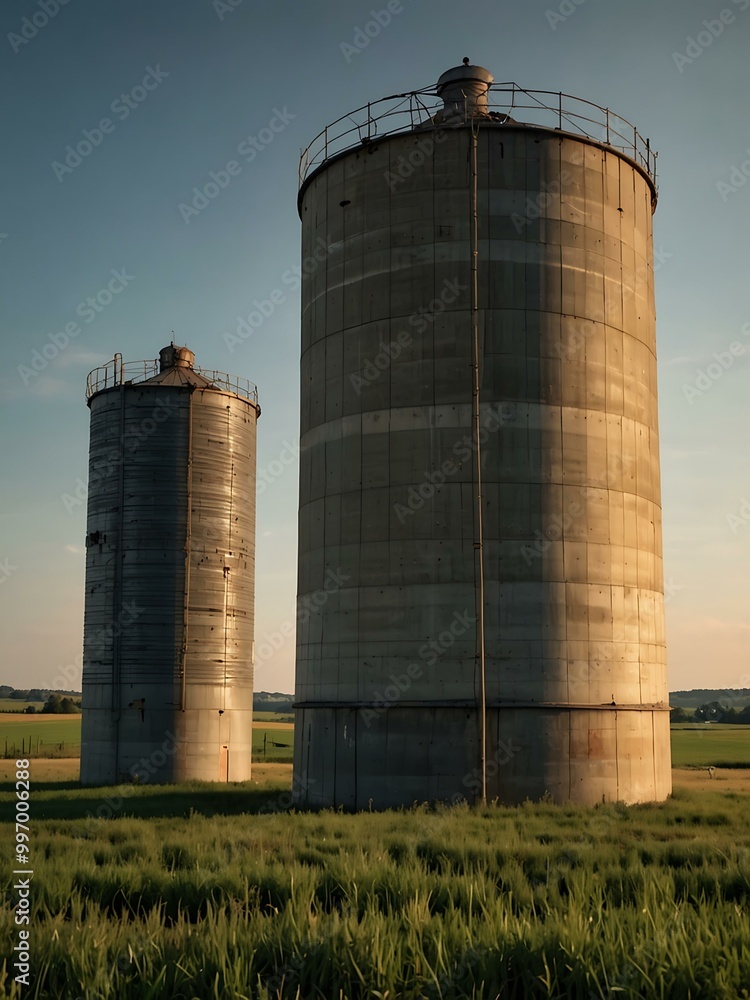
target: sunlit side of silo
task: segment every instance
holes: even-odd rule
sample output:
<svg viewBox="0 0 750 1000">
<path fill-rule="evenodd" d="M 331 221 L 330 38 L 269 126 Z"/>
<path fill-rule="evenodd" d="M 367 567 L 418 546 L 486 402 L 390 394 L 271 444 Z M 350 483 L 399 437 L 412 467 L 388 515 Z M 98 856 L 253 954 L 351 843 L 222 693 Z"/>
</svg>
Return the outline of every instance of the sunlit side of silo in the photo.
<svg viewBox="0 0 750 1000">
<path fill-rule="evenodd" d="M 573 98 L 493 83 L 489 71 L 464 63 L 430 88 L 371 105 L 328 127 L 304 154 L 299 199 L 303 261 L 299 579 L 300 614 L 296 668 L 295 795 L 299 804 L 385 807 L 432 799 L 521 801 L 543 797 L 582 803 L 663 800 L 671 788 L 664 624 L 652 221 L 656 200 L 655 155 L 634 127 L 603 108 Z"/>
<path fill-rule="evenodd" d="M 160 352 L 160 362 L 123 363 L 121 357 L 90 374 L 86 393 L 91 416 L 86 552 L 81 782 L 100 785 L 122 781 L 243 780 L 250 776 L 252 732 L 256 430 L 259 411 L 256 388 L 244 380 L 195 368 L 193 352 L 173 345 Z"/>
</svg>

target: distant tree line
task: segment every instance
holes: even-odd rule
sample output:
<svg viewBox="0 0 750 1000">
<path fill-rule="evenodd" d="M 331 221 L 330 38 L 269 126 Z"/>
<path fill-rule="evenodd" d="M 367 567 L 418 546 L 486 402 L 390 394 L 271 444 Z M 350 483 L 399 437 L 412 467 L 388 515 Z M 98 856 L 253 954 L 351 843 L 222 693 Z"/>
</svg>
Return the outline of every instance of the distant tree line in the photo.
<svg viewBox="0 0 750 1000">
<path fill-rule="evenodd" d="M 281 713 L 287 713 L 293 710 L 294 695 L 278 692 L 254 692 L 253 701 L 253 707 L 254 711 L 259 711 Z"/>
<path fill-rule="evenodd" d="M 18 690 L 10 689 L 9 693 L 4 693 L 0 688 L 0 697 L 5 697 L 14 700 L 36 702 L 44 702 L 49 692 L 38 689 L 22 690 Z"/>
<path fill-rule="evenodd" d="M 750 704 L 740 709 L 722 703 L 718 701 L 710 701 L 693 710 L 683 708 L 678 706 L 672 709 L 670 715 L 670 723 L 707 722 L 713 722 L 727 724 L 733 724 L 750 725 Z"/>
<path fill-rule="evenodd" d="M 42 707 L 39 711 L 39 714 L 77 714 L 81 713 L 81 700 L 55 694 L 50 694 Z M 25 714 L 37 714 L 36 706 L 32 704 L 28 706 L 24 711 Z"/>
<path fill-rule="evenodd" d="M 726 707 L 734 707 L 740 710 L 746 705 L 750 704 L 750 688 L 730 689 L 715 689 L 698 689 L 674 691 L 669 692 L 670 703 L 676 707 L 680 706 L 689 711 L 694 711 L 695 705 L 704 706 L 705 704 L 718 701 Z"/>
<path fill-rule="evenodd" d="M 27 702 L 45 702 L 50 695 L 54 694 L 62 697 L 66 696 L 71 697 L 80 697 L 80 692 L 69 690 L 60 690 L 53 692 L 48 689 L 16 689 L 8 685 L 0 685 L 0 698 L 4 698 Z"/>
<path fill-rule="evenodd" d="M 46 689 L 16 689 L 8 685 L 0 685 L 0 698 L 6 698 L 24 702 L 44 703 L 42 708 L 37 709 L 35 705 L 30 705 L 23 710 L 20 706 L 18 710 L 28 714 L 43 713 L 72 714 L 81 712 L 81 693 L 74 691 L 60 691 L 52 692 Z M 294 696 L 289 693 L 260 691 L 253 694 L 253 707 L 255 711 L 286 713 L 292 711 Z"/>
</svg>

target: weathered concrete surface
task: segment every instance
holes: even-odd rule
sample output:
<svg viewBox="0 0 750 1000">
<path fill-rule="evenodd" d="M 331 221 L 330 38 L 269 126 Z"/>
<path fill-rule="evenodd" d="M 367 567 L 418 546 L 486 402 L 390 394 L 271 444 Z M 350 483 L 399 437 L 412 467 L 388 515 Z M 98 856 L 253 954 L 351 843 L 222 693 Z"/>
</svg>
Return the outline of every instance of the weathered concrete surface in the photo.
<svg viewBox="0 0 750 1000">
<path fill-rule="evenodd" d="M 603 146 L 534 127 L 482 124 L 478 140 L 479 280 L 489 796 L 513 803 L 549 793 L 558 801 L 660 800 L 671 791 L 665 652 L 653 269 L 651 181 L 627 159 Z M 319 259 L 305 268 L 302 311 L 302 393 L 295 795 L 300 803 L 362 807 L 477 796 L 480 758 L 476 639 L 470 290 L 470 130 L 463 126 L 391 137 L 347 153 L 308 177 L 301 197 L 302 261 Z M 405 179 L 410 154 L 428 139 L 430 151 Z"/>
<path fill-rule="evenodd" d="M 81 783 L 108 784 L 131 779 L 135 770 L 142 781 L 244 780 L 250 777 L 252 734 L 256 425 L 258 410 L 253 403 L 228 391 L 156 381 L 102 391 L 92 397 L 84 639 Z"/>
</svg>

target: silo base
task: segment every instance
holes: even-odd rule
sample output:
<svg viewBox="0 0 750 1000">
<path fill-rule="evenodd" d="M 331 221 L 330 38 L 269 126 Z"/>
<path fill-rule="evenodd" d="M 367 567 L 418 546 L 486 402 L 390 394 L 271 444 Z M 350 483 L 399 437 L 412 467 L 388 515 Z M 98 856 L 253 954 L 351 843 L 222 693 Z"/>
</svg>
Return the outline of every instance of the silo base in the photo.
<svg viewBox="0 0 750 1000">
<path fill-rule="evenodd" d="M 137 711 L 123 713 L 118 721 L 112 710 L 88 708 L 85 712 L 82 739 L 80 782 L 84 785 L 106 785 L 124 783 L 174 783 L 194 780 L 215 782 L 246 781 L 251 777 L 252 735 L 252 710 L 219 711 L 205 709 L 189 709 L 181 713 L 152 711 L 141 721 Z"/>
<path fill-rule="evenodd" d="M 454 706 L 369 708 L 328 706 L 296 709 L 293 795 L 297 806 L 386 809 L 427 801 L 480 801 L 482 781 L 479 728 L 476 708 Z M 548 798 L 559 803 L 571 802 L 584 805 L 618 801 L 629 804 L 664 800 L 671 792 L 669 712 L 660 708 L 626 709 L 610 706 L 575 708 L 529 706 L 487 709 L 487 798 L 507 805 Z"/>
</svg>

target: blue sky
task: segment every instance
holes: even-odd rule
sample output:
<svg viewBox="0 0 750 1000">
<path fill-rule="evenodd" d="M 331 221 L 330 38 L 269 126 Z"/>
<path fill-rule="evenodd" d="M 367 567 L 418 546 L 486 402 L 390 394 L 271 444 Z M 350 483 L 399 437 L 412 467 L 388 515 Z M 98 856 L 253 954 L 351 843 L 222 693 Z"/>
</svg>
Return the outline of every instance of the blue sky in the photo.
<svg viewBox="0 0 750 1000">
<path fill-rule="evenodd" d="M 87 475 L 88 411 L 84 401 L 85 374 L 118 351 L 131 360 L 153 357 L 172 338 L 193 348 L 199 365 L 239 374 L 257 383 L 263 411 L 259 426 L 259 472 L 282 457 L 283 473 L 268 480 L 258 505 L 256 644 L 293 619 L 296 576 L 299 294 L 284 276 L 300 259 L 296 191 L 299 153 L 326 123 L 372 99 L 429 85 L 464 56 L 525 88 L 559 90 L 608 106 L 633 122 L 660 152 L 655 244 L 664 257 L 657 278 L 661 437 L 670 687 L 750 687 L 748 580 L 750 561 L 750 452 L 748 438 L 748 353 L 730 352 L 733 341 L 750 348 L 750 105 L 747 100 L 750 0 L 528 0 L 522 4 L 484 0 L 391 0 L 391 22 L 353 55 L 351 47 L 382 2 L 291 3 L 287 0 L 67 0 L 7 0 L 0 11 L 0 85 L 3 94 L 0 229 L 0 393 L 4 462 L 0 532 L 0 610 L 3 616 L 4 657 L 0 681 L 20 686 L 52 684 L 64 667 L 79 669 L 82 637 L 85 503 L 76 501 Z M 293 690 L 294 644 L 287 638 L 275 654 L 256 666 L 257 689 Z M 280 289 L 272 315 L 241 344 L 227 344 L 238 318 Z M 179 210 L 231 159 L 241 167 L 198 215 Z M 93 143 L 89 155 L 65 162 L 66 150 L 86 138 Z M 64 344 L 66 324 L 77 331 L 56 355 L 49 336 Z M 236 150 L 254 137 L 254 156 L 251 163 Z"/>
</svg>

